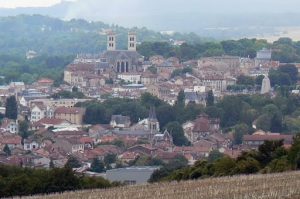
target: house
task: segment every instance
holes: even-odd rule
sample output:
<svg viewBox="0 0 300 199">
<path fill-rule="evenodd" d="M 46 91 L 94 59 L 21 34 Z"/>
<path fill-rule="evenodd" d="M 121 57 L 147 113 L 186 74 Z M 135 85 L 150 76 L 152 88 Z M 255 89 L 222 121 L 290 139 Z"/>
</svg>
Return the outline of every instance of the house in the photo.
<svg viewBox="0 0 300 199">
<path fill-rule="evenodd" d="M 82 125 L 83 121 L 83 117 L 85 113 L 85 109 L 83 108 L 72 107 L 72 108 L 63 107 L 59 107 L 55 110 L 54 114 L 54 118 L 59 119 L 67 120 L 73 124 Z"/>
<path fill-rule="evenodd" d="M 261 134 L 255 133 L 252 135 L 244 135 L 243 138 L 243 145 L 244 145 L 252 149 L 256 149 L 266 141 L 278 141 L 283 140 L 284 145 L 290 146 L 293 142 L 293 135 L 284 135 L 277 133 L 267 133 Z"/>
<path fill-rule="evenodd" d="M 199 141 L 197 140 L 205 139 L 214 133 L 220 133 L 220 120 L 215 118 L 209 118 L 208 115 L 202 114 L 193 122 L 189 124 L 191 125 L 189 127 L 187 122 L 185 125 L 186 125 L 184 128 L 185 132 L 185 136 L 193 143 Z"/>
<path fill-rule="evenodd" d="M 69 121 L 61 119 L 51 118 L 44 118 L 40 120 L 31 124 L 31 130 L 48 129 L 49 127 L 58 128 L 63 128 L 68 127 L 72 124 Z"/>
<path fill-rule="evenodd" d="M 45 111 L 46 107 L 42 104 L 36 104 L 32 107 L 34 108 L 31 108 L 30 112 L 31 112 L 30 116 L 30 120 L 31 122 L 35 122 L 45 117 Z"/>
<path fill-rule="evenodd" d="M 144 85 L 151 85 L 156 84 L 158 80 L 158 76 L 157 74 L 147 73 L 143 73 L 141 77 L 141 83 Z"/>
<path fill-rule="evenodd" d="M 118 156 L 118 158 L 121 162 L 126 164 L 130 162 L 135 160 L 140 156 L 139 153 L 133 152 L 126 152 L 122 153 L 122 154 Z"/>
<path fill-rule="evenodd" d="M 68 138 L 67 140 L 71 145 L 71 152 L 74 153 L 79 152 L 83 152 L 85 149 L 85 143 L 80 140 L 81 139 L 75 138 Z"/>
<path fill-rule="evenodd" d="M 0 129 L 1 132 L 8 132 L 13 134 L 17 134 L 18 132 L 18 125 L 16 121 L 15 120 L 7 119 L 9 118 L 4 118 L 2 121 Z"/>
<path fill-rule="evenodd" d="M 157 55 L 150 57 L 149 60 L 150 61 L 152 65 L 158 65 L 162 64 L 165 60 L 163 56 Z"/>
<path fill-rule="evenodd" d="M 116 115 L 112 115 L 111 122 L 110 120 L 110 125 L 114 128 L 126 128 L 130 127 L 131 121 L 130 122 L 130 117 L 128 116 Z"/>
<path fill-rule="evenodd" d="M 54 84 L 54 80 L 47 78 L 42 78 L 37 81 L 37 85 L 41 87 L 50 87 Z"/>
<path fill-rule="evenodd" d="M 33 159 L 33 164 L 35 168 L 49 168 L 50 166 L 50 162 L 51 162 L 50 158 L 44 157 L 37 157 Z"/>
<path fill-rule="evenodd" d="M 24 139 L 24 150 L 30 151 L 39 149 L 40 145 L 36 140 L 32 138 L 27 138 L 29 139 Z"/>
<path fill-rule="evenodd" d="M 7 145 L 10 149 L 21 148 L 19 149 L 23 148 L 22 145 L 22 138 L 20 136 L 16 135 L 4 135 L 0 140 L 0 144 L 4 146 Z"/>
<path fill-rule="evenodd" d="M 151 156 L 154 155 L 157 150 L 157 148 L 154 148 L 149 145 L 137 145 L 132 147 L 131 147 L 127 149 L 127 152 L 133 152 L 137 153 L 141 155 Z"/>
<path fill-rule="evenodd" d="M 167 148 L 171 148 L 173 145 L 173 138 L 171 134 L 166 130 L 165 129 L 164 133 L 160 134 L 155 134 L 152 141 L 152 145 L 155 147 L 161 148 L 159 147 Z"/>
<path fill-rule="evenodd" d="M 185 103 L 186 105 L 190 103 L 201 104 L 205 106 L 206 106 L 206 102 L 207 94 L 205 93 L 200 93 L 192 91 L 189 91 L 185 92 L 187 91 L 184 92 L 185 96 Z"/>
</svg>

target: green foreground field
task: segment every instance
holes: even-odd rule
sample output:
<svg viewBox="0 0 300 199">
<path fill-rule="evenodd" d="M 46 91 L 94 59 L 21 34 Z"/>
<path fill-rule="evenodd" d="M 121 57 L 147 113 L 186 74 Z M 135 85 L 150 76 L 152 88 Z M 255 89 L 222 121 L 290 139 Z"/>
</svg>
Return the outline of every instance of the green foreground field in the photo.
<svg viewBox="0 0 300 199">
<path fill-rule="evenodd" d="M 104 190 L 92 190 L 44 196 L 30 197 L 26 199 L 36 199 L 40 198 L 51 199 L 128 199 L 179 199 L 185 198 L 192 199 L 300 199 L 300 172 L 290 172 L 288 173 L 261 175 L 238 176 L 234 177 L 215 178 L 202 180 L 165 183 L 134 186 L 127 186 Z"/>
</svg>

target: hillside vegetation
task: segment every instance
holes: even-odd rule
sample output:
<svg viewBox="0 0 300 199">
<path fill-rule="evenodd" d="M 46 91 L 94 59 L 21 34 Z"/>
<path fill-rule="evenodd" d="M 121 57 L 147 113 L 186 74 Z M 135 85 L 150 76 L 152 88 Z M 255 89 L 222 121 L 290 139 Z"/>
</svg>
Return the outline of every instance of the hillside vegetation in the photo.
<svg viewBox="0 0 300 199">
<path fill-rule="evenodd" d="M 163 199 L 180 199 L 185 198 L 196 199 L 231 199 L 235 198 L 242 199 L 240 198 L 255 199 L 293 199 L 300 198 L 300 172 L 290 172 L 292 173 L 287 173 L 267 175 L 257 175 L 243 176 L 219 178 L 196 181 L 189 181 L 177 183 L 175 182 L 169 183 L 135 186 L 129 186 L 105 190 L 100 190 L 77 192 L 45 196 L 42 198 L 49 199 L 62 199 L 69 198 L 76 199 L 85 198 L 94 199 L 98 198 L 107 199 L 113 199 L 117 198 L 128 199 L 126 198 L 135 199 L 141 198 L 146 199 L 158 198 Z M 34 199 L 41 198 L 41 196 L 27 198 L 30 199 Z"/>
</svg>

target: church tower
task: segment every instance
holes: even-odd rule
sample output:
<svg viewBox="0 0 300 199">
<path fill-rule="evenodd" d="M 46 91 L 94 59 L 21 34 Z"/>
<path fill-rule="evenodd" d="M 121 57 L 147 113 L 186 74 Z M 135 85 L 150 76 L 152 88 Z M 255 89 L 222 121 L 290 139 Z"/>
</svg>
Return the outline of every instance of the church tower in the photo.
<svg viewBox="0 0 300 199">
<path fill-rule="evenodd" d="M 131 51 L 135 51 L 138 49 L 136 48 L 137 38 L 136 33 L 132 32 L 129 32 L 128 35 L 128 50 Z"/>
<path fill-rule="evenodd" d="M 114 32 L 109 32 L 107 35 L 107 49 L 108 51 L 112 51 L 116 50 L 116 36 Z"/>
<path fill-rule="evenodd" d="M 151 132 L 155 131 L 159 132 L 160 130 L 159 122 L 158 121 L 156 115 L 155 109 L 156 108 L 152 107 L 150 109 L 148 120 L 148 128 Z"/>
</svg>

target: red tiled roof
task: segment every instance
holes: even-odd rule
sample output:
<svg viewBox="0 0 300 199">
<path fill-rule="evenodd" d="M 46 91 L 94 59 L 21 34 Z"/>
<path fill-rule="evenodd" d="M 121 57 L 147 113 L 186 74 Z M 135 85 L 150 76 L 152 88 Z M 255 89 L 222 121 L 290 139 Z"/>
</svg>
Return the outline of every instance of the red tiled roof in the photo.
<svg viewBox="0 0 300 199">
<path fill-rule="evenodd" d="M 210 124 L 209 119 L 203 116 L 201 116 L 197 119 L 196 119 L 193 130 L 193 132 L 209 132 L 210 130 Z"/>
<path fill-rule="evenodd" d="M 53 84 L 54 82 L 54 80 L 47 78 L 43 78 L 39 80 L 38 79 L 38 83 L 45 84 L 45 83 L 49 84 Z"/>
<path fill-rule="evenodd" d="M 267 141 L 280 140 L 284 140 L 285 142 L 292 143 L 293 139 L 293 135 L 277 135 L 279 134 L 272 135 L 268 134 L 270 135 L 244 135 L 243 139 L 245 140 L 243 141 Z"/>
<path fill-rule="evenodd" d="M 2 140 L 1 138 L 0 143 L 5 145 L 6 144 L 12 144 L 17 145 L 21 144 L 22 139 L 21 137 L 16 135 L 11 135 L 13 136 L 6 136 L 2 137 Z"/>
</svg>

